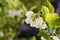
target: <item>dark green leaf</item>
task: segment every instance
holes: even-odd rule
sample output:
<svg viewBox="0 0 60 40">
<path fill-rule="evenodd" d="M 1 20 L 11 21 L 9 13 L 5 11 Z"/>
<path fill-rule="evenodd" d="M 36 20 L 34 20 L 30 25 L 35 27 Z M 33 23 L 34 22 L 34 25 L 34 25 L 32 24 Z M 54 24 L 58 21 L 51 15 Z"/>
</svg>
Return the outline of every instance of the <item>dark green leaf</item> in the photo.
<svg viewBox="0 0 60 40">
<path fill-rule="evenodd" d="M 51 22 L 51 25 L 55 26 L 59 26 L 60 24 L 60 18 L 57 19 Z"/>
<path fill-rule="evenodd" d="M 41 36 L 42 36 L 48 40 L 50 40 L 50 34 L 45 30 L 41 30 L 39 34 Z"/>
</svg>

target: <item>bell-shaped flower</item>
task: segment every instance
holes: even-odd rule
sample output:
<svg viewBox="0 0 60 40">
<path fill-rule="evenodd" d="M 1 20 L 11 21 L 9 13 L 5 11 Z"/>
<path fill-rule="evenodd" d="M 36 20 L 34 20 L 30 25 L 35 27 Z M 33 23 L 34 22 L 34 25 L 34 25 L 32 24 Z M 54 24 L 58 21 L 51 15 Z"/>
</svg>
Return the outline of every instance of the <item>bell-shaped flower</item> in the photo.
<svg viewBox="0 0 60 40">
<path fill-rule="evenodd" d="M 32 16 L 34 12 L 33 11 L 29 11 L 27 12 L 26 13 L 26 17 L 31 17 Z"/>
</svg>

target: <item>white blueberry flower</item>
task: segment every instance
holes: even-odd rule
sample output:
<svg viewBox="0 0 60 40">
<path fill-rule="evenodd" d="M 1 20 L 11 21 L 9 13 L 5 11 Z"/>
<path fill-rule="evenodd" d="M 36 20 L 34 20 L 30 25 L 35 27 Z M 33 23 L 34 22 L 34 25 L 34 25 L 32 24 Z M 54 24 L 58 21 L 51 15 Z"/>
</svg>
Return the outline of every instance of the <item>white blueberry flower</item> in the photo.
<svg viewBox="0 0 60 40">
<path fill-rule="evenodd" d="M 46 23 L 42 23 L 44 24 L 39 28 L 43 29 L 47 28 L 47 27 Z"/>
<path fill-rule="evenodd" d="M 26 17 L 31 17 L 33 15 L 33 11 L 30 11 L 26 12 Z"/>
<path fill-rule="evenodd" d="M 13 18 L 16 16 L 21 17 L 22 15 L 20 11 L 15 11 L 9 10 L 8 13 L 9 16 Z"/>
<path fill-rule="evenodd" d="M 26 18 L 25 22 L 28 24 L 32 22 L 32 18 L 30 17 L 28 18 Z"/>
<path fill-rule="evenodd" d="M 36 27 L 36 24 L 35 26 L 36 22 L 34 21 L 33 20 L 30 24 L 31 27 Z"/>
<path fill-rule="evenodd" d="M 57 36 L 50 36 L 54 39 L 52 40 L 60 40 Z"/>
<path fill-rule="evenodd" d="M 44 23 L 42 17 L 38 18 L 34 21 L 36 21 L 35 26 L 36 28 L 45 29 L 47 26 L 45 22 Z"/>
<path fill-rule="evenodd" d="M 47 40 L 43 37 L 41 37 L 41 40 Z"/>
<path fill-rule="evenodd" d="M 3 36 L 3 32 L 0 31 L 0 37 Z"/>
<path fill-rule="evenodd" d="M 39 26 L 37 25 L 42 25 L 43 21 L 42 17 L 38 18 L 36 18 L 35 22 L 36 20 L 36 25 Z"/>
</svg>

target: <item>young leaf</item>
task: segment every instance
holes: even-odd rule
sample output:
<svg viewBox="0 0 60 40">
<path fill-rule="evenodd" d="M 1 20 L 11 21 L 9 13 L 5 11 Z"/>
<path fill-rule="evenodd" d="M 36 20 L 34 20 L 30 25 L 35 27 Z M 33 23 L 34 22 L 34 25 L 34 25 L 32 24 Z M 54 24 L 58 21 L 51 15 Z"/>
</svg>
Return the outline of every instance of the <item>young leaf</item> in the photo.
<svg viewBox="0 0 60 40">
<path fill-rule="evenodd" d="M 50 13 L 49 12 L 49 9 L 47 7 L 43 6 L 42 7 L 41 12 L 42 10 L 42 14 L 45 18 L 46 14 Z"/>
<path fill-rule="evenodd" d="M 44 5 L 45 6 L 49 8 L 50 13 L 54 13 L 54 8 L 51 3 L 47 0 L 46 1 Z"/>
<path fill-rule="evenodd" d="M 47 14 L 45 17 L 45 21 L 49 23 L 50 22 L 60 17 L 59 16 L 59 15 L 55 13 L 49 13 L 51 14 Z"/>
</svg>

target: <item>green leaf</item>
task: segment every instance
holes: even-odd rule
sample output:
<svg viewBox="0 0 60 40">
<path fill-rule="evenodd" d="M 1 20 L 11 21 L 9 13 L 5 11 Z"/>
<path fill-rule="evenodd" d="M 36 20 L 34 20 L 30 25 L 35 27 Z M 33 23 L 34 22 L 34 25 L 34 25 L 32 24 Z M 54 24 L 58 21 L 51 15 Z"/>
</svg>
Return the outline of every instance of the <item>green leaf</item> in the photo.
<svg viewBox="0 0 60 40">
<path fill-rule="evenodd" d="M 57 19 L 53 21 L 49 23 L 51 23 L 51 25 L 55 26 L 59 26 L 60 24 L 60 18 Z"/>
<path fill-rule="evenodd" d="M 37 6 L 35 5 L 31 7 L 30 10 L 34 10 Z"/>
<path fill-rule="evenodd" d="M 45 0 L 40 0 L 35 2 L 37 3 L 35 5 L 38 7 L 33 10 L 36 12 L 42 11 L 41 10 L 42 6 L 46 1 L 47 0 L 43 1 Z"/>
<path fill-rule="evenodd" d="M 42 6 L 42 12 L 46 14 L 49 13 L 49 9 L 45 6 Z"/>
<path fill-rule="evenodd" d="M 54 13 L 54 8 L 51 3 L 47 0 L 46 1 L 44 5 L 44 6 L 48 7 L 48 8 L 50 12 L 50 13 Z"/>
<path fill-rule="evenodd" d="M 51 14 L 47 14 L 45 17 L 45 21 L 48 23 L 60 17 L 59 16 L 59 15 L 55 13 L 49 13 Z"/>
<path fill-rule="evenodd" d="M 42 7 L 41 12 L 42 10 L 42 14 L 45 18 L 46 14 L 50 13 L 49 12 L 49 9 L 47 7 L 43 6 Z"/>
<path fill-rule="evenodd" d="M 37 5 L 38 7 L 37 8 L 38 10 L 42 8 L 42 5 L 46 2 L 44 0 L 40 0 L 39 4 Z"/>
<path fill-rule="evenodd" d="M 3 17 L 0 17 L 0 27 L 3 27 L 6 21 L 5 17 L 1 16 Z"/>
<path fill-rule="evenodd" d="M 5 34 L 4 37 L 7 37 L 11 35 L 12 33 L 13 32 L 9 32 Z"/>
<path fill-rule="evenodd" d="M 36 40 L 35 36 L 34 36 L 29 39 L 30 40 Z"/>
<path fill-rule="evenodd" d="M 27 9 L 24 5 L 23 3 L 22 5 L 22 9 L 25 11 L 27 11 Z"/>
<path fill-rule="evenodd" d="M 46 30 L 42 30 L 39 32 L 39 36 L 42 36 L 48 40 L 50 40 L 50 35 Z"/>
<path fill-rule="evenodd" d="M 59 27 L 56 31 L 57 34 L 60 35 L 60 30 Z"/>
</svg>

